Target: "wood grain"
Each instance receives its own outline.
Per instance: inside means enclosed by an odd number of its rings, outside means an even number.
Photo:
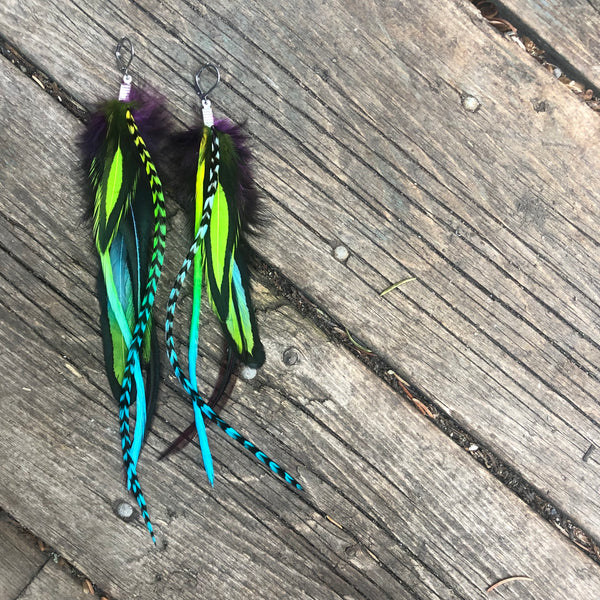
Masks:
[[[302,5],[163,2],[82,4],[8,0],[0,8],[0,32],[86,106],[117,91],[112,52],[117,37],[131,34],[138,54],[134,71],[168,96],[176,120],[191,125],[196,104],[190,76],[205,59],[221,63],[225,80],[214,95],[215,112],[250,122],[270,224],[254,244],[261,256],[461,423],[588,530],[600,538],[598,456],[580,460],[592,441],[598,442],[599,342],[597,200],[599,119],[510,42],[499,39],[469,4],[335,3]],[[598,569],[353,360],[274,298],[262,297],[261,318],[269,360],[256,382],[241,385],[224,414],[307,482],[308,496],[295,496],[211,430],[219,482],[209,489],[193,448],[168,463],[155,463],[156,455],[191,415],[169,380],[140,472],[164,546],[153,550],[139,521],[124,525],[113,513],[113,504],[125,495],[120,476],[114,403],[107,393],[98,334],[93,251],[83,213],[75,144],[81,125],[15,69],[2,60],[2,151],[0,155],[0,289],[4,420],[0,423],[0,503],[109,591],[122,598],[269,597],[484,598],[487,586],[506,575],[527,574],[534,578],[497,591],[506,598],[598,598]],[[205,380],[214,375],[219,336],[209,327]],[[300,349],[300,366],[288,370],[277,359],[290,345]],[[167,272],[173,276],[185,243],[170,240]],[[377,292],[408,275],[418,279],[381,298]],[[475,96],[482,108],[471,114],[460,104],[465,95]],[[346,263],[336,261],[331,250],[341,243],[351,251]],[[171,227],[183,230],[182,217],[174,213]]]
[[[61,566],[52,561],[48,561],[36,577],[22,594],[18,596],[15,600],[89,600],[96,597],[95,595],[90,596],[90,592],[88,586],[84,592],[84,584],[72,576],[67,565]]]
[[[33,536],[23,533],[15,522],[4,512],[0,510],[0,597],[4,600],[16,600],[24,589],[28,587],[38,574],[48,559],[47,555],[43,554],[36,545]]]
[[[224,83],[215,95],[215,111],[251,122],[270,222],[257,247],[263,258],[276,266],[317,304],[378,353],[585,528],[600,539],[598,459],[580,460],[591,443],[598,444],[599,340],[597,201],[599,119],[511,42],[499,38],[471,5],[445,2],[425,6],[372,4],[369,19],[359,19],[366,7],[350,2],[321,5],[322,18],[314,19],[314,6],[234,6],[224,1],[198,7],[184,2],[112,3],[99,6],[8,2],[4,8],[6,34],[85,104],[115,91],[112,49],[121,33],[131,33],[139,46],[137,72],[169,97],[176,119],[191,124],[196,104],[190,77],[200,63],[208,59],[223,65]],[[410,275],[418,281],[380,299],[378,291]],[[472,94],[482,105],[474,114],[463,109],[461,97]],[[350,259],[341,265],[331,253],[339,243],[350,249]]]
[[[503,598],[560,600],[572,593],[583,600],[597,598],[600,587],[600,569],[402,400],[355,359],[266,290],[258,288],[257,301],[268,362],[254,382],[239,382],[234,399],[222,413],[301,478],[308,491],[301,496],[286,488],[216,431],[210,431],[217,478],[214,490],[206,482],[195,446],[166,462],[156,462],[158,452],[190,418],[190,405],[173,390],[171,377],[161,391],[162,404],[139,469],[159,537],[159,547],[153,548],[139,519],[124,524],[114,513],[115,502],[128,499],[122,482],[115,407],[104,378],[92,273],[96,263],[84,222],[74,143],[82,125],[19,71],[3,60],[0,64],[0,85],[14,93],[4,98],[3,129],[7,144],[1,156],[0,211],[4,234],[0,243],[0,335],[4,417],[0,422],[0,505],[8,507],[21,523],[46,540],[101,587],[118,598],[179,599],[205,597],[252,598],[454,598],[486,598],[485,588],[501,577],[525,573],[534,579],[503,588]],[[281,357],[293,345],[300,359],[288,367]],[[172,236],[171,253],[181,256],[186,243]],[[171,217],[172,231],[184,231],[182,215]],[[173,257],[164,276],[176,274]]]

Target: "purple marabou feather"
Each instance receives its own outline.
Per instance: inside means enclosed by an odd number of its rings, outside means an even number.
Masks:
[[[97,109],[91,116],[86,128],[81,137],[80,143],[83,155],[86,163],[90,163],[93,158],[98,152],[102,143],[106,136],[107,125],[106,114],[102,109]]]
[[[242,226],[245,230],[250,226],[262,224],[259,212],[259,195],[254,183],[252,168],[253,157],[249,147],[249,139],[243,128],[226,119],[215,120],[215,130],[231,137],[236,153],[238,183],[236,200],[240,211]],[[175,134],[171,140],[171,147],[172,165],[170,171],[170,184],[179,189],[175,197],[187,212],[195,205],[195,181],[197,172],[199,149],[204,126],[200,125],[187,131]]]
[[[202,135],[202,126],[185,131],[174,133],[170,141],[169,148],[170,167],[167,172],[169,187],[176,189],[175,199],[187,213],[195,206],[195,182],[198,164],[200,142]],[[191,224],[193,228],[193,217]]]
[[[150,153],[154,159],[158,157],[158,153],[163,150],[164,143],[170,131],[171,125],[170,117],[165,107],[164,98],[158,94],[132,87],[130,101],[133,105],[132,113],[137,125]]]
[[[132,86],[129,104],[131,105],[133,117],[155,164],[157,158],[161,153],[163,142],[166,138],[170,129],[170,119],[164,105],[164,99],[160,96],[145,90],[141,90]],[[88,165],[99,150],[106,136],[107,124],[107,110],[111,104],[111,100],[101,104],[91,116],[85,131],[81,138],[81,148],[84,159]]]
[[[237,200],[241,216],[242,226],[252,225],[257,224],[258,218],[257,212],[259,195],[254,181],[252,167],[253,157],[249,147],[249,138],[243,129],[228,119],[215,119],[214,128],[221,133],[229,135],[236,149],[238,165],[238,195]]]

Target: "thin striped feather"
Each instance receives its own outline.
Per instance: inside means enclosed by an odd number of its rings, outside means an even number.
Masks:
[[[176,353],[173,333],[174,317],[178,299],[186,278],[191,266],[197,257],[202,247],[201,234],[199,230],[178,273],[170,294],[167,305],[165,325],[165,339],[168,357],[177,377],[183,376]],[[202,457],[206,473],[210,483],[214,486],[214,469],[213,462],[204,422],[194,405],[196,429],[198,433]],[[191,358],[192,346],[193,341],[190,345],[190,365],[194,364],[193,381],[187,379],[190,388],[198,395],[195,367],[196,353]],[[192,377],[192,372],[190,367],[190,377]],[[200,298],[201,289],[198,294]]]
[[[218,140],[214,141],[213,130],[203,126],[199,147],[194,187],[194,222],[195,238],[174,283],[167,306],[167,316],[165,324],[165,336],[169,360],[177,374],[179,369],[172,331],[176,306],[180,293],[192,264],[194,265],[193,304],[188,347],[188,376],[191,388],[198,394],[196,369],[197,365],[203,272],[205,267],[205,245],[204,240],[210,227],[214,201],[217,190],[219,165]],[[214,467],[204,420],[197,404],[194,401],[195,424],[205,470],[210,483],[214,486]]]
[[[236,362],[236,357],[229,346],[226,350],[225,361],[221,365],[216,384],[210,396],[206,401],[209,406],[214,409],[218,401],[227,393],[227,389],[234,383],[232,376]],[[192,441],[197,431],[195,419],[159,456],[159,461],[173,453],[179,451]]]
[[[196,373],[201,308],[202,300],[203,248],[202,239],[206,229],[201,229],[201,224],[204,207],[204,175],[206,167],[205,159],[207,142],[211,132],[206,126],[202,131],[198,156],[194,192],[194,201],[196,206],[194,227],[196,234],[193,242],[173,285],[167,306],[167,317],[165,321],[165,337],[167,348],[167,355],[174,369],[175,365],[171,361],[172,357],[176,356],[173,335],[173,318],[178,299],[186,277],[192,265],[194,266],[192,304],[192,313],[188,349],[188,368],[190,383],[194,390],[198,392],[198,383]],[[214,486],[214,467],[204,420],[198,411],[194,410],[196,429],[205,472],[210,484]]]
[[[193,280],[192,313],[190,327],[188,354],[189,377],[197,390],[197,384],[196,367],[197,363],[201,309],[201,303],[204,255],[199,246],[200,252],[195,253],[193,259]],[[196,174],[195,195],[194,231],[197,237],[199,231],[203,213],[204,197],[205,152],[208,137],[211,131],[204,127],[200,144]]]
[[[204,258],[203,246],[201,245],[193,260],[193,280],[192,313],[190,325],[188,356],[188,367],[189,377],[195,391],[198,392],[197,381],[197,364],[202,295],[203,268]],[[203,186],[206,164],[205,157],[207,144],[210,132],[209,128],[204,128],[199,150],[198,166],[196,178],[195,217],[195,231],[199,232],[202,216],[204,199]],[[204,420],[194,403],[195,424],[202,458],[206,473],[211,486],[214,486],[214,467]]]
[[[166,216],[161,182],[146,146],[139,132],[129,107],[125,113],[125,118],[132,143],[137,153],[145,178],[141,178],[140,185],[147,185],[151,191],[154,213],[154,222],[148,278],[128,353],[127,362],[122,384],[119,405],[120,430],[124,465],[126,470],[128,485],[136,498],[145,522],[154,543],[156,542],[145,499],[137,476],[136,467],[132,457],[132,447],[129,428],[129,410],[132,400],[132,385],[136,361],[140,360],[141,349],[147,327],[149,322],[164,259],[166,228]]]

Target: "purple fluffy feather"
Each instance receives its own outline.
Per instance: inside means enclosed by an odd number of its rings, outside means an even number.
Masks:
[[[242,219],[242,226],[253,225],[257,224],[258,220],[257,210],[258,211],[259,194],[254,181],[252,164],[253,157],[249,147],[249,138],[245,131],[239,126],[227,119],[219,119],[215,121],[214,128],[219,132],[230,136],[237,153],[238,167],[238,192],[237,196],[238,206]]]
[[[133,116],[142,137],[153,159],[161,154],[164,139],[166,139],[170,129],[170,119],[164,104],[164,100],[161,96],[146,90],[140,90],[132,85],[129,103],[131,107]],[[98,152],[106,136],[107,126],[107,113],[110,109],[111,104],[119,101],[115,99],[102,103],[91,116],[84,133],[81,138],[81,148],[84,159],[88,165]]]
[[[259,213],[259,194],[254,182],[252,165],[253,159],[252,153],[249,147],[249,138],[244,129],[228,119],[215,120],[214,129],[221,134],[230,136],[235,149],[237,166],[237,183],[236,202],[241,216],[242,226],[246,231],[249,226],[261,225],[261,219]],[[170,182],[173,186],[178,188],[177,199],[188,212],[195,203],[195,186],[196,174],[198,166],[199,149],[204,127],[200,125],[187,131],[175,134],[172,138],[171,145],[173,165],[170,171],[177,174],[177,178]]]

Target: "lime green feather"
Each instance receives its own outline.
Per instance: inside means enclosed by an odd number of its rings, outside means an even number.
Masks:
[[[131,150],[127,148],[127,144],[123,145],[123,140],[128,137],[124,124],[124,116],[127,110],[126,106],[116,101],[107,105],[107,130],[105,142],[100,151],[92,160],[89,173],[94,193],[94,203],[93,226],[97,249],[100,255],[108,250],[118,230],[123,215],[127,209],[135,193],[139,175],[139,169],[125,169],[124,164],[132,162]]]
[[[203,275],[204,252],[201,245],[199,250],[194,257],[193,264],[193,284],[192,307],[188,353],[189,377],[193,385],[197,390],[197,379],[196,370],[199,341],[199,332],[201,313],[201,302]],[[197,233],[199,229],[203,211],[204,195],[205,153],[207,141],[210,131],[206,126],[203,130],[199,151],[195,191],[194,231]]]
[[[113,276],[110,285],[113,302],[107,302],[107,314],[112,347],[112,369],[119,385],[122,381],[125,369],[129,344],[131,340],[131,332],[134,326],[135,314],[133,299],[133,291],[131,279],[127,265],[127,252],[123,236],[119,235],[114,238],[110,251],[111,272],[104,272],[104,276]],[[114,304],[115,291],[118,302]],[[126,321],[127,326],[124,330],[122,326]]]
[[[208,242],[210,245],[210,251],[211,261],[207,264],[207,268],[212,270],[212,277],[215,282],[219,292],[227,294],[229,291],[223,289],[229,282],[229,276],[231,272],[232,248],[230,241],[230,207],[221,183],[219,183],[214,198],[212,212],[209,228]]]

